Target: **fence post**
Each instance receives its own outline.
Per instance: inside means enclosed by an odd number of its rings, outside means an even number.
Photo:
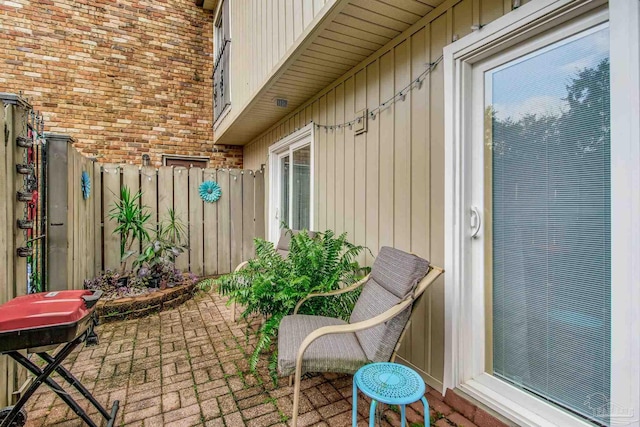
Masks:
[[[70,135],[46,133],[45,137],[48,145],[48,182],[47,225],[47,252],[48,258],[47,281],[50,291],[67,290],[70,277],[68,266],[69,252],[68,235],[69,231],[68,216],[69,207],[68,202],[68,148],[74,141]]]

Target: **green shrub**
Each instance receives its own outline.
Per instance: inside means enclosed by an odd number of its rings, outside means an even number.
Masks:
[[[143,194],[139,191],[132,195],[130,189],[126,186],[122,186],[119,200],[114,203],[108,214],[109,219],[116,221],[117,225],[112,234],[120,234],[121,275],[124,275],[127,269],[127,259],[136,252],[132,248],[135,240],[146,241],[149,237],[146,225],[151,216],[147,210],[146,206],[140,206],[140,201]]]
[[[346,232],[336,237],[333,231],[329,230],[311,237],[306,231],[291,236],[290,251],[287,258],[282,258],[277,252],[273,244],[261,239],[255,239],[256,257],[248,262],[247,266],[238,272],[220,277],[217,282],[219,292],[223,295],[229,296],[229,303],[236,302],[245,308],[241,316],[245,318],[256,314],[264,316],[266,320],[257,332],[258,338],[255,350],[250,359],[250,368],[255,371],[260,354],[271,347],[272,342],[276,336],[280,322],[285,315],[292,314],[297,303],[311,293],[327,292],[355,283],[369,270],[361,267],[355,259],[367,248],[349,243],[346,239]],[[300,314],[310,314],[337,317],[347,320],[358,297],[357,292],[350,292],[329,298],[314,298],[306,302],[299,311]],[[273,376],[275,368],[274,354],[270,366]]]

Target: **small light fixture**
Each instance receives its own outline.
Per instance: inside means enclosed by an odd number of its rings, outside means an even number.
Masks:
[[[142,157],[142,165],[145,166],[150,166],[150,156],[147,154],[143,154]]]

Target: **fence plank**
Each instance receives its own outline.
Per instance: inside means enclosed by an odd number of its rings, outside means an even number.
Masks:
[[[128,164],[120,166],[123,171],[122,178],[123,186],[129,187],[131,197],[134,197],[140,189],[140,173],[139,166]],[[128,258],[127,263],[129,269],[132,265],[132,262],[137,258],[140,253],[140,249],[141,243],[139,239],[135,239],[131,248],[133,254]],[[139,207],[141,201],[139,199]]]
[[[74,262],[75,258],[76,242],[77,236],[74,235],[75,228],[74,217],[74,189],[72,183],[74,180],[75,166],[76,168],[74,153],[75,151],[70,144],[67,144],[67,182],[67,199],[66,204],[67,212],[67,218],[66,222],[67,226],[67,282],[66,287],[69,289],[74,289],[73,285],[75,282],[75,271],[76,267]]]
[[[88,160],[83,156],[78,154],[79,162],[79,172],[76,178],[76,190],[78,194],[77,201],[78,199],[80,205],[79,210],[79,219],[81,223],[80,244],[81,249],[79,253],[79,256],[82,260],[80,277],[76,284],[80,290],[82,289],[84,280],[88,278],[89,274],[89,264],[92,263],[92,250],[90,250],[91,242],[88,233],[90,220],[91,221],[87,207],[89,203],[88,200],[85,200],[82,193],[81,182],[81,177],[83,172],[87,171],[87,166]]]
[[[16,257],[15,247],[26,247],[26,233],[22,230],[18,229],[16,225],[16,220],[24,218],[24,210],[27,204],[23,202],[13,202],[14,213],[11,217],[7,219],[14,231],[14,240],[15,244],[14,249],[10,255],[15,260],[13,266],[14,272],[12,285],[14,283],[13,295],[10,295],[11,298],[23,295],[27,293],[27,260],[25,257]],[[27,130],[27,110],[21,107],[14,105],[11,110],[13,111],[12,118],[12,124],[8,143],[8,147],[14,148],[8,151],[13,153],[11,162],[6,165],[11,170],[11,174],[14,178],[14,183],[13,193],[15,201],[15,195],[18,190],[26,190],[22,179],[16,177],[15,164],[23,162],[27,152],[27,148],[18,148],[16,141],[17,136],[28,137]],[[27,378],[25,369],[14,363],[10,363],[8,375],[9,381],[9,397],[13,390],[17,390],[24,382]]]
[[[191,168],[189,171],[189,207],[188,211],[189,217],[189,270],[193,273],[200,276],[203,274],[203,247],[204,243],[203,234],[203,202],[199,195],[199,187],[203,179],[203,169],[199,168]]]
[[[142,193],[142,206],[150,213],[149,228],[150,233],[154,233],[157,228],[158,216],[158,182],[156,170],[154,167],[146,166],[140,170],[141,175],[140,178],[140,185]]]
[[[255,256],[255,250],[253,242],[255,234],[255,224],[254,220],[255,216],[254,191],[255,178],[252,170],[243,170],[242,199],[242,259],[243,261],[251,259]]]
[[[8,280],[8,268],[11,256],[9,240],[9,221],[4,221],[0,225],[0,248],[7,251],[3,253],[3,259],[0,259],[0,304],[4,303],[8,301],[8,287],[10,282]],[[8,182],[11,176],[7,164],[7,153],[8,141],[5,140],[5,133],[3,130],[0,134],[0,200],[6,200],[0,213],[6,219],[6,209],[13,209],[13,202],[14,198],[9,196],[7,189]],[[8,356],[0,356],[0,407],[6,407],[9,403],[7,394],[8,384],[7,372],[8,366]],[[0,129],[4,130],[5,118],[5,106],[0,103]]]
[[[87,263],[87,278],[95,277],[97,273],[95,268],[96,250],[95,243],[96,239],[95,232],[95,223],[99,222],[95,214],[95,206],[93,198],[96,196],[95,185],[94,163],[92,160],[86,159],[86,169],[89,176],[91,184],[91,191],[89,197],[86,201],[88,215],[87,213],[87,248],[92,253]]]
[[[7,215],[6,209],[13,209],[13,202],[14,198],[10,196],[8,189],[8,183],[12,175],[9,172],[9,166],[7,163],[7,151],[8,143],[5,139],[5,133],[3,130],[0,134],[0,200],[5,200],[1,214],[5,219]],[[9,282],[7,277],[8,273],[9,259],[0,259],[0,304],[4,303],[8,301],[8,292]],[[7,251],[2,254],[7,258],[11,256],[10,252],[9,235],[10,225],[8,221],[3,221],[0,225],[0,248]],[[5,118],[5,106],[0,103],[0,129],[4,130]],[[5,390],[6,378],[3,377],[4,371],[0,364],[0,390]],[[0,392],[0,405],[3,405],[2,396],[3,392]],[[5,360],[4,356],[1,360]]]
[[[241,170],[237,169],[230,170],[229,186],[230,202],[230,232],[231,254],[231,269],[233,269],[242,262],[242,237],[243,215],[243,198],[242,194],[243,182],[243,175]]]
[[[231,268],[230,217],[230,195],[229,188],[230,174],[229,170],[222,169],[217,171],[218,183],[223,193],[217,203],[218,205],[218,274],[225,274],[230,272]]]
[[[218,251],[217,247],[218,239],[218,202],[212,203],[204,203],[203,215],[204,243],[204,275],[214,275],[218,273]],[[210,180],[216,182],[217,178],[217,171],[214,169],[205,169],[203,179],[206,181]]]
[[[69,197],[71,204],[69,210],[73,209],[73,222],[69,222],[69,228],[73,236],[73,277],[70,285],[72,289],[80,289],[82,286],[84,261],[86,260],[86,254],[82,240],[83,224],[86,220],[82,216],[81,207],[82,201],[80,185],[81,167],[81,156],[70,144],[71,155],[70,159],[73,164],[73,172],[70,187]]]
[[[189,174],[187,169],[183,167],[176,167],[174,170],[174,207],[176,219],[186,225],[188,222],[189,199],[188,198],[188,178]],[[177,257],[175,262],[178,269],[182,271],[188,270],[189,266],[189,255],[187,251]],[[183,242],[187,241],[183,238]]]
[[[266,235],[265,231],[266,227],[265,218],[265,205],[266,201],[265,184],[265,174],[262,169],[255,172],[254,189],[254,200],[255,208],[254,206],[255,224],[255,237],[265,239]]]
[[[166,222],[169,209],[173,209],[174,202],[173,197],[173,167],[161,167],[158,172],[158,223]]]
[[[101,165],[96,162],[93,165],[92,194],[94,209],[94,240],[94,272],[96,276],[104,270],[103,261],[103,247],[104,243],[103,238],[103,227],[102,223],[103,219],[102,210],[103,195]]]
[[[6,218],[7,234],[7,248],[6,255],[7,273],[6,290],[5,299],[10,300],[15,296],[14,281],[14,265],[16,257],[16,248],[14,236],[16,202],[14,176],[13,171],[14,163],[14,152],[15,136],[13,122],[13,108],[10,104],[5,107],[5,127],[2,129],[8,129],[9,133],[6,137],[7,149],[5,155],[7,175],[5,184],[7,200],[11,201],[5,204],[4,218]],[[12,404],[11,394],[15,389],[15,374],[16,370],[14,361],[7,361],[6,368],[6,372],[2,372],[6,377],[6,388],[2,389],[0,392],[5,398],[8,404]]]
[[[109,212],[119,200],[120,190],[120,169],[118,165],[114,164],[103,164],[103,213],[104,253],[104,269],[118,270],[120,266],[120,239],[119,235],[113,233],[118,224],[113,220],[109,219]]]

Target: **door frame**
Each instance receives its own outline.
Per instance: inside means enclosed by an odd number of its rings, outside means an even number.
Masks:
[[[444,390],[456,388],[522,426],[560,425],[565,426],[589,426],[593,425],[485,373],[484,359],[485,321],[484,289],[471,285],[470,217],[468,209],[471,205],[472,124],[473,67],[493,54],[510,49],[518,49],[520,44],[542,36],[544,32],[579,16],[602,21],[602,13],[608,15],[610,25],[612,174],[611,178],[612,212],[625,214],[612,220],[612,316],[611,320],[612,340],[611,403],[621,410],[620,419],[631,413],[633,417],[627,425],[640,425],[640,317],[637,312],[640,302],[640,264],[630,256],[615,256],[623,253],[640,255],[640,198],[628,194],[640,194],[640,126],[638,122],[640,103],[631,93],[640,93],[640,1],[611,0],[604,12],[594,10],[607,4],[604,0],[539,0],[530,2],[454,43],[444,48],[445,88],[445,271],[445,363]]]
[[[286,153],[290,154],[291,163],[293,166],[293,158],[292,153],[296,149],[309,145],[311,154],[310,167],[310,230],[314,229],[314,145],[315,141],[314,130],[314,123],[310,122],[309,124],[287,136],[269,147],[269,200],[268,219],[267,224],[268,228],[267,235],[269,240],[274,243],[278,242],[280,231],[280,220],[276,217],[278,211],[280,199],[279,171],[280,165],[279,160]],[[292,193],[290,190],[289,208],[290,214],[292,206]],[[293,167],[291,167],[289,173],[289,179],[291,179],[293,172]]]

